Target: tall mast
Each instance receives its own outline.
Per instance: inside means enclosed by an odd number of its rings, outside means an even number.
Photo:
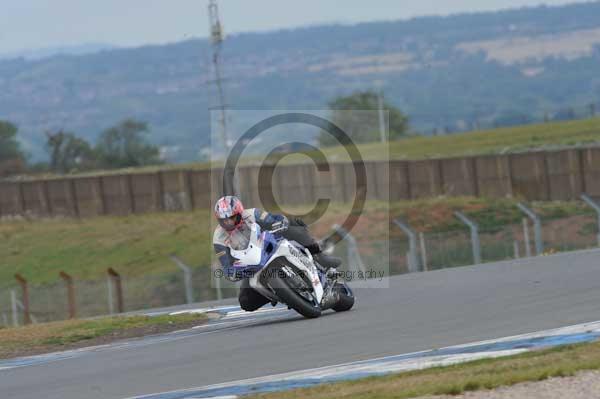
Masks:
[[[208,8],[209,12],[210,34],[213,52],[213,56],[212,58],[215,77],[215,82],[217,89],[218,99],[218,103],[217,107],[220,111],[220,115],[221,135],[225,156],[230,152],[230,144],[227,129],[227,121],[225,97],[221,67],[221,52],[224,39],[224,35],[219,15],[218,5],[216,0],[210,0]]]

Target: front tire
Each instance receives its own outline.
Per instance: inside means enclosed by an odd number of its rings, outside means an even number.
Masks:
[[[270,283],[271,287],[279,298],[288,306],[307,318],[318,318],[321,314],[321,309],[319,305],[310,302],[296,292],[294,288],[288,283],[288,279],[278,275],[272,278]]]

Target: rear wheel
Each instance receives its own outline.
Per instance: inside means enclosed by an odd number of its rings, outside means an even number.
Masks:
[[[337,312],[342,312],[350,310],[354,306],[355,298],[351,289],[345,284],[336,283],[334,289],[338,290],[339,294],[339,301],[331,308]]]
[[[308,284],[300,277],[296,275],[290,276],[286,275],[282,271],[271,278],[270,285],[280,299],[291,308],[295,310],[306,318],[318,318],[321,314],[321,309],[313,294],[309,291]]]

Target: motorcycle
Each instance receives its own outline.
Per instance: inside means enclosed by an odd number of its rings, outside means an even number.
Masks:
[[[333,269],[327,271],[315,261],[309,251],[294,241],[289,241],[277,234],[279,230],[262,231],[259,225],[255,223],[251,226],[249,241],[247,247],[241,250],[231,250],[231,255],[238,260],[233,265],[237,275],[243,275],[249,277],[249,286],[270,300],[272,304],[282,303],[307,318],[318,318],[324,310],[329,309],[339,312],[348,311],[353,307],[355,300],[354,294],[346,282],[339,280],[337,272]]]

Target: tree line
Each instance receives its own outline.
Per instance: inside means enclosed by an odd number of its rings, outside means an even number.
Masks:
[[[161,164],[160,149],[148,141],[149,127],[147,123],[131,119],[127,119],[114,126],[104,130],[94,144],[70,131],[62,130],[46,132],[46,149],[49,161],[32,164],[27,162],[28,158],[18,141],[18,126],[8,121],[0,121],[0,175],[4,174],[30,171],[35,172],[49,172],[61,174],[104,169],[114,169]],[[373,91],[360,91],[347,96],[338,97],[329,103],[331,121],[343,129],[355,143],[377,142],[380,138],[378,109],[382,104],[388,116],[387,120],[388,140],[394,140],[408,134],[408,118],[397,108],[386,100],[380,101],[379,94]],[[324,146],[340,145],[330,134],[322,133],[318,138],[319,145]]]
[[[28,163],[28,157],[18,140],[18,126],[8,121],[0,121],[0,175],[27,171],[42,172],[46,171],[60,174],[102,169],[114,169],[161,164],[160,149],[148,141],[149,128],[147,123],[131,119],[127,119],[103,131],[94,145],[70,131],[61,130],[46,132],[46,147],[49,157],[49,162]]]
[[[30,163],[18,140],[18,126],[8,121],[0,121],[0,177],[27,172],[49,172],[61,174],[98,170],[105,170],[163,164],[159,146],[154,145],[148,140],[149,128],[148,123],[132,119],[127,119],[101,132],[94,145],[72,132],[61,130],[46,132],[46,149],[49,161]],[[372,90],[354,92],[350,95],[337,97],[328,103],[329,111],[329,120],[342,129],[355,144],[378,142],[381,138],[379,112],[380,106],[385,110],[386,140],[391,141],[418,134],[410,130],[408,116],[377,92]],[[511,112],[506,112],[493,121],[492,127],[500,127],[529,124],[537,121],[534,116],[524,111],[515,110]],[[546,113],[543,122],[569,120],[596,115],[596,104],[590,104],[582,113],[572,107],[564,109],[552,115]],[[317,137],[318,145],[322,147],[337,146],[340,142],[328,132],[321,132]],[[471,126],[471,130],[477,130],[479,126]]]

